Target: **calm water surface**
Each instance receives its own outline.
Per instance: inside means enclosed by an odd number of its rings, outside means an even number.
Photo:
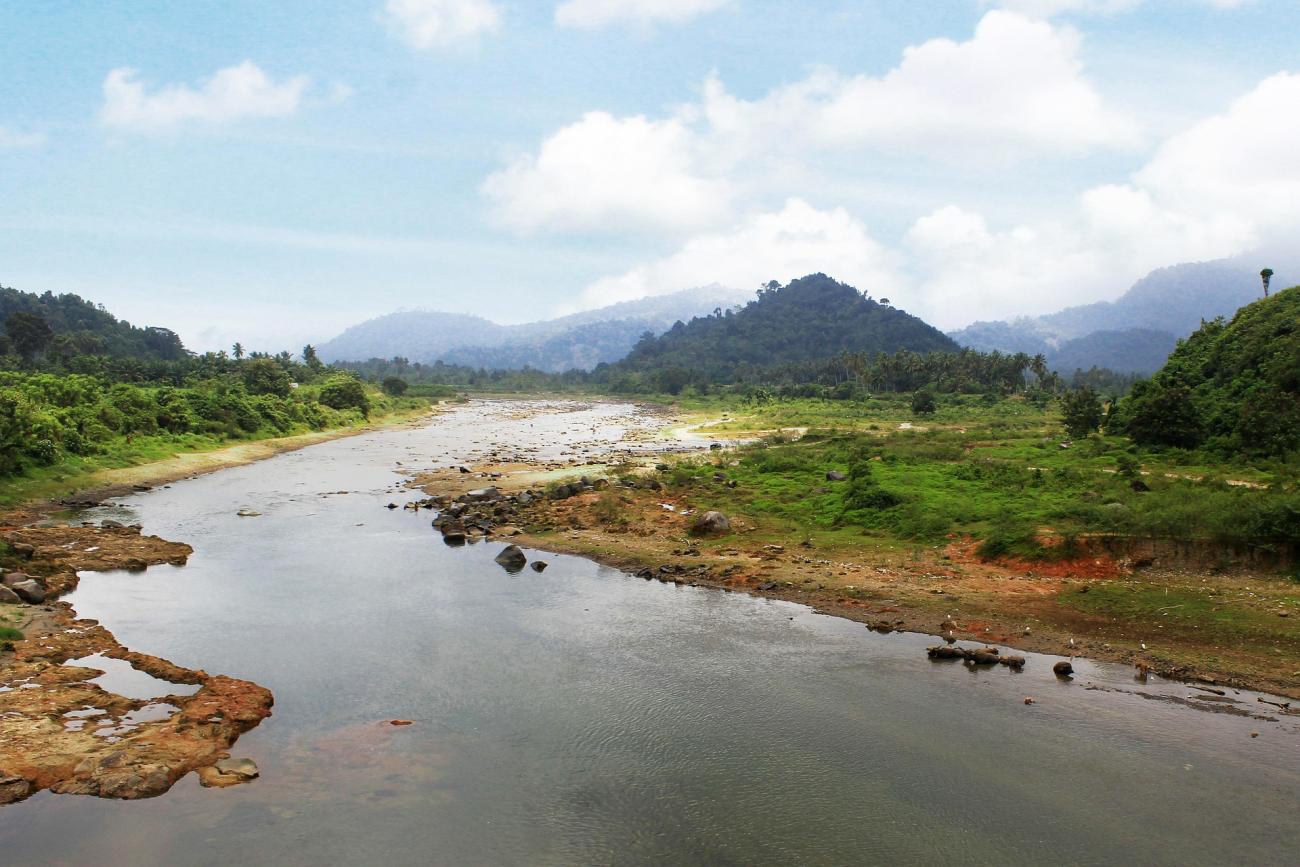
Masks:
[[[584,452],[646,422],[627,406],[596,406],[525,419],[519,405],[476,403],[437,418],[427,426],[340,440],[126,499],[109,513],[141,520],[147,531],[195,546],[188,566],[88,575],[72,599],[80,615],[101,619],[126,645],[185,665],[254,680],[275,692],[275,715],[240,740],[233,751],[260,764],[261,780],[227,790],[202,790],[191,774],[164,797],[131,803],[44,794],[0,811],[0,862],[7,864],[869,864],[1296,864],[1300,848],[1300,725],[1207,713],[1136,694],[1186,698],[1197,693],[1176,683],[1135,684],[1127,668],[1078,662],[1074,683],[1056,682],[1047,657],[1032,656],[1024,674],[929,662],[925,636],[879,634],[791,604],[639,580],[576,558],[546,555],[548,571],[509,576],[492,562],[499,543],[447,549],[422,515],[382,509],[402,494],[403,469],[468,462],[501,447],[543,459]],[[1234,697],[1253,713],[1268,709],[1246,693]],[[404,729],[384,725],[390,717],[416,721]]]

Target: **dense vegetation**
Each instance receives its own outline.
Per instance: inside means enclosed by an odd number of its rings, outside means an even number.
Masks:
[[[723,311],[676,325],[660,337],[647,334],[612,371],[596,370],[613,382],[621,378],[661,379],[667,371],[693,382],[722,383],[734,381],[759,368],[816,361],[843,353],[890,354],[906,350],[917,354],[957,351],[956,343],[920,319],[875,300],[821,273],[795,280],[783,287],[773,282],[759,292],[758,298],[740,309]]]
[[[0,356],[16,356],[29,361],[39,356],[65,361],[78,357],[132,358],[142,361],[165,361],[183,359],[187,354],[178,336],[168,329],[156,327],[138,327],[116,318],[103,308],[74,294],[29,293],[0,286],[0,321],[7,325],[0,337]]]
[[[74,296],[32,295],[4,289],[5,309],[0,359],[0,477],[56,478],[105,466],[120,466],[188,450],[210,448],[228,440],[261,438],[359,424],[376,408],[385,411],[420,403],[369,388],[350,373],[322,365],[309,345],[297,361],[287,352],[245,354],[237,343],[233,353],[188,354],[174,333],[160,328],[137,328]],[[52,324],[32,310],[51,312]]]
[[[1135,385],[1131,396],[1119,403],[1108,429],[1130,435],[1136,442],[1192,449],[1203,447],[1218,455],[1288,456],[1300,451],[1300,286],[1244,306],[1229,323],[1220,318],[1208,323],[1179,345],[1153,379]]]

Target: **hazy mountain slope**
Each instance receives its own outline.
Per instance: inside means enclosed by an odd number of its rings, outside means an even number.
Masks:
[[[1049,368],[1066,375],[1078,369],[1088,370],[1093,367],[1106,367],[1117,372],[1149,374],[1160,368],[1175,347],[1178,338],[1171,332],[1140,328],[1117,331],[1099,331],[1065,342],[1060,348],[1046,353]]]
[[[705,373],[715,380],[726,378],[745,365],[762,366],[824,358],[843,352],[889,353],[904,349],[920,352],[955,351],[958,347],[951,339],[918,318],[864,296],[854,288],[817,273],[761,294],[759,298],[730,314],[697,318],[688,323],[676,325],[660,337],[642,340],[617,367],[622,370],[643,373],[674,368]]]
[[[443,361],[492,368],[520,368],[526,365],[549,371],[561,371],[575,367],[586,368],[623,357],[645,332],[660,333],[678,321],[746,301],[752,294],[713,285],[616,304],[555,319],[504,327],[481,317],[426,311],[401,311],[360,323],[317,348],[324,361],[401,357],[423,362]]]
[[[978,322],[948,334],[963,345],[982,350],[1022,351],[1064,358],[1057,370],[1093,367],[1151,372],[1163,363],[1148,341],[1158,332],[1157,344],[1172,349],[1171,338],[1184,337],[1199,327],[1202,321],[1233,314],[1238,308],[1259,298],[1262,291],[1255,257],[1174,265],[1151,272],[1113,302],[1100,302],[1067,308],[1056,313],[1034,317],[1022,317],[1009,321]],[[1080,342],[1101,331],[1106,334]]]

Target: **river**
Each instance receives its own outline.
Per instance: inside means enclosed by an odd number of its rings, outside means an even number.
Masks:
[[[501,543],[446,548],[424,514],[385,510],[386,502],[407,500],[404,471],[469,462],[502,449],[541,461],[585,454],[655,424],[629,405],[548,405],[535,414],[522,404],[473,402],[411,429],[378,430],[137,494],[91,516],[138,519],[148,532],[194,545],[188,566],[86,575],[71,599],[80,615],[100,619],[127,646],[188,666],[256,681],[275,692],[274,716],[240,739],[232,754],[254,758],[263,776],[251,784],[223,790],[201,789],[192,774],[161,798],[131,803],[44,793],[0,811],[0,862],[7,864],[866,864],[1293,864],[1300,849],[1300,724],[1203,712],[1162,699],[1193,695],[1185,685],[1157,680],[1139,686],[1127,667],[1078,661],[1073,682],[1053,678],[1050,658],[1031,655],[1024,673],[929,661],[926,636],[878,633],[792,604],[707,589],[647,582],[579,558],[547,555],[548,571],[508,574],[491,561]],[[1245,693],[1236,697],[1254,714],[1267,709]]]

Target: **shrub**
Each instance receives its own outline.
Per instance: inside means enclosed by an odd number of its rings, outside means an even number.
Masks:
[[[368,415],[370,406],[361,381],[349,376],[336,376],[327,381],[321,388],[318,399],[321,404],[338,410],[357,409],[364,415]]]

